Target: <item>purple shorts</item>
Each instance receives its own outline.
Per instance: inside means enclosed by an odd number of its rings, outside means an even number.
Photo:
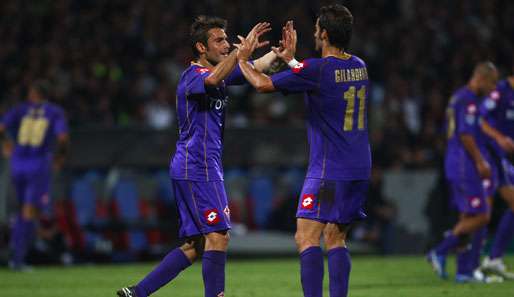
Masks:
[[[369,186],[369,180],[360,180],[340,181],[306,178],[304,183],[297,210],[296,217],[314,220],[325,223],[349,224],[356,220],[360,220],[366,218],[364,207]]]
[[[478,214],[490,212],[490,207],[487,201],[488,193],[495,191],[488,189],[488,185],[491,184],[490,188],[493,188],[492,182],[469,180],[448,180],[451,196],[451,201],[460,213],[471,214]]]
[[[179,232],[179,237],[184,238],[211,233],[218,231],[230,230],[230,213],[223,181],[201,182],[195,181],[171,179],[179,216],[180,225]]]
[[[11,175],[17,198],[20,205],[29,204],[36,208],[41,212],[49,212],[51,209],[51,205],[49,197],[50,180],[51,173],[49,168],[43,168],[39,170],[29,170],[21,166],[11,166]]]

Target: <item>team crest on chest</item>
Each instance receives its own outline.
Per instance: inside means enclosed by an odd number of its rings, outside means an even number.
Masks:
[[[220,222],[220,217],[219,213],[217,209],[209,209],[204,212],[204,217],[208,225],[214,225]]]
[[[315,195],[313,194],[305,194],[302,196],[301,203],[301,207],[302,209],[306,209],[308,210],[313,209],[315,201]]]

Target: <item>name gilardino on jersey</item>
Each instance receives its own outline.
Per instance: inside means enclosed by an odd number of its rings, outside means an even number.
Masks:
[[[335,75],[335,83],[348,82],[367,80],[368,79],[368,75],[367,70],[364,66],[360,68],[344,69],[337,69],[334,71]]]

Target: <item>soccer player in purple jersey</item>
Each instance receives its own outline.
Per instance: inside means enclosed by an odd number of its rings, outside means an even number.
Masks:
[[[0,143],[6,134],[8,143],[15,145],[11,155],[10,168],[12,178],[20,208],[12,229],[10,245],[11,255],[9,264],[12,269],[22,271],[28,269],[25,262],[25,257],[35,235],[38,218],[42,215],[50,215],[50,209],[49,188],[53,162],[61,162],[66,154],[69,136],[67,123],[62,108],[46,101],[48,84],[42,81],[34,81],[28,89],[28,101],[15,106],[6,113],[0,122]],[[54,148],[58,154],[53,154]]]
[[[176,151],[170,163],[170,175],[179,214],[180,224],[179,236],[186,240],[183,245],[173,250],[161,261],[157,267],[135,286],[122,288],[116,294],[121,297],[147,297],[172,280],[183,270],[190,266],[198,257],[202,256],[202,272],[206,297],[224,297],[226,255],[229,239],[230,220],[226,194],[223,183],[223,170],[221,160],[222,155],[225,108],[228,99],[225,87],[247,82],[236,65],[238,48],[231,52],[225,31],[226,21],[219,18],[202,16],[197,18],[191,27],[192,48],[195,60],[183,73],[177,88],[176,104],[179,132],[179,138],[176,145]],[[258,42],[258,37],[270,30],[270,23],[259,23],[250,32],[246,38],[256,42],[256,47],[265,46],[268,42]],[[253,62],[261,71],[271,66],[271,62],[275,60],[277,54],[271,52]],[[240,48],[245,50],[246,44]]]
[[[493,158],[499,171],[499,192],[501,196],[507,203],[509,207],[504,213],[501,219],[488,257],[485,258],[480,269],[487,273],[493,273],[501,276],[506,279],[514,279],[514,273],[508,272],[505,265],[502,260],[504,252],[514,235],[514,167],[509,161],[508,157],[514,153],[514,76],[511,76],[506,79],[499,82],[496,88],[484,102],[481,106],[481,112],[483,117],[482,126],[483,132],[490,137],[489,147]]]
[[[491,161],[491,157],[486,147],[486,137],[482,132],[480,124],[479,109],[482,98],[491,92],[495,87],[498,76],[496,68],[491,62],[484,62],[477,65],[468,84],[455,92],[450,100],[447,110],[447,132],[448,140],[445,161],[445,172],[449,187],[453,204],[457,207],[460,214],[459,220],[452,230],[448,231],[444,240],[432,250],[428,254],[427,258],[435,271],[441,278],[447,278],[446,265],[446,255],[455,248],[458,252],[456,282],[462,282],[474,281],[473,270],[477,266],[473,262],[478,256],[470,256],[470,254],[479,254],[483,234],[481,229],[486,226],[490,218],[490,198],[495,191],[496,181],[495,168]],[[476,243],[472,245],[475,249],[470,249],[468,244],[472,237]]]
[[[252,51],[240,50],[238,54],[240,68],[249,82],[260,92],[304,93],[307,110],[307,128],[310,150],[309,165],[297,209],[297,230],[295,238],[300,255],[301,281],[305,297],[321,297],[323,289],[324,259],[320,244],[322,235],[328,254],[329,288],[331,297],[340,297],[347,296],[351,263],[350,255],[345,243],[348,227],[353,221],[365,218],[363,207],[369,184],[371,165],[371,157],[368,136],[366,111],[369,82],[365,63],[358,57],[347,52],[351,37],[353,22],[353,16],[347,8],[341,5],[322,6],[316,22],[314,38],[317,50],[321,50],[321,58],[306,59],[301,64],[294,59],[294,51],[296,47],[296,32],[292,27],[292,22],[288,23],[281,43],[282,49],[274,48],[278,56],[294,68],[268,77],[247,62]]]

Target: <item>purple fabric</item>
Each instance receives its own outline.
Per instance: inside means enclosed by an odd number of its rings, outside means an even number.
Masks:
[[[201,181],[216,181],[223,180],[222,156],[223,144],[223,135],[225,119],[225,106],[228,99],[224,82],[219,87],[205,86],[204,80],[210,75],[210,70],[197,64],[192,64],[182,75],[177,88],[176,106],[179,132],[179,138],[176,144],[176,151],[170,163],[170,176],[174,179]]]
[[[494,259],[503,257],[503,255],[508,245],[512,240],[514,236],[514,214],[511,209],[507,209],[504,213],[502,217],[496,233],[495,237],[490,253],[490,258]]]
[[[202,182],[179,180],[172,180],[173,189],[176,203],[179,214],[179,220],[180,224],[179,231],[179,237],[182,238],[219,231],[227,230],[231,228],[227,197],[225,191],[224,185],[222,181]]]
[[[218,251],[205,251],[202,258],[202,272],[204,283],[205,297],[220,297],[224,296],[225,286],[225,272],[226,256],[226,252]]]
[[[457,247],[459,243],[459,238],[453,234],[449,234],[435,249],[436,253],[439,255],[446,255],[450,252],[449,251]]]
[[[460,135],[464,134],[472,136],[477,144],[480,151],[487,160],[492,160],[486,148],[486,144],[487,138],[480,128],[479,113],[479,105],[482,100],[467,87],[462,87],[453,94],[447,108],[447,134],[448,138],[447,147],[445,158],[445,169],[446,177],[451,180],[469,180],[473,181],[480,180],[476,166],[470,156],[465,149],[460,139]]]
[[[311,219],[325,223],[330,222],[344,224],[348,224],[354,221],[366,218],[364,207],[369,185],[369,181],[365,180],[345,181],[333,181],[318,179],[306,178],[303,187],[298,204],[296,216],[298,217]]]
[[[274,87],[285,94],[304,92],[307,111],[307,130],[310,156],[307,177],[335,180],[362,180],[369,179],[371,171],[371,158],[367,127],[367,118],[366,114],[369,84],[365,62],[355,56],[348,55],[344,57],[329,57],[313,59],[308,59],[293,69],[278,73],[271,77]]]
[[[35,222],[32,220],[27,220],[22,218],[19,214],[16,219],[15,223],[12,229],[12,235],[10,244],[13,255],[11,259],[16,267],[25,264],[25,259],[29,249],[34,237],[35,231]]]
[[[346,297],[348,294],[348,289],[351,267],[351,258],[348,249],[344,247],[335,248],[328,251],[329,286],[330,297]]]
[[[182,271],[192,264],[180,248],[176,248],[169,253],[142,281],[137,284],[136,291],[139,297],[147,297],[171,281]]]
[[[318,246],[310,247],[303,251],[300,255],[301,281],[302,286],[304,294],[304,297],[322,297],[323,284],[324,264],[322,249]]]

